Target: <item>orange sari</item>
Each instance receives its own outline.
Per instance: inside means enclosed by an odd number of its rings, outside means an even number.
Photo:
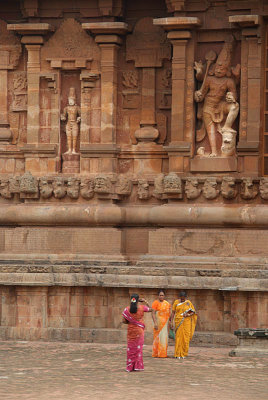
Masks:
[[[155,300],[152,305],[152,307],[156,312],[156,317],[158,329],[154,329],[154,334],[153,347],[152,356],[155,357],[163,358],[167,357],[168,337],[168,324],[170,312],[171,305],[165,300],[162,302]]]
[[[188,300],[181,303],[180,300],[176,300],[173,305],[173,311],[175,311],[175,357],[185,357],[188,355],[189,345],[194,333],[197,320],[197,316],[193,304]],[[188,317],[184,317],[183,313],[188,311],[192,311],[195,313]]]

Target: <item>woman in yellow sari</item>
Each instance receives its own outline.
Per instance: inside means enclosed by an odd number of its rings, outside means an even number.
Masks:
[[[163,358],[167,357],[168,337],[168,329],[170,313],[171,305],[165,299],[165,292],[161,289],[158,293],[158,300],[155,300],[152,305],[152,311],[153,311],[152,315],[154,323],[154,335],[152,356],[155,357]]]
[[[175,315],[175,358],[183,358],[188,355],[189,345],[194,333],[197,319],[197,316],[193,305],[190,300],[186,300],[187,294],[183,291],[179,293],[180,300],[175,300],[172,309],[172,313],[170,318],[171,324],[171,328],[174,329],[174,325],[173,320]]]

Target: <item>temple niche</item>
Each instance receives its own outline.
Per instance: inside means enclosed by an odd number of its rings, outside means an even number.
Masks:
[[[59,162],[58,166],[59,170],[65,173],[76,173],[80,172],[80,146],[84,143],[89,144],[91,134],[90,129],[93,118],[91,110],[91,90],[85,90],[87,80],[91,80],[94,84],[88,87],[93,88],[99,69],[98,63],[99,55],[98,50],[94,41],[82,28],[80,24],[71,18],[64,21],[42,49],[42,58],[43,68],[49,71],[53,71],[54,76],[52,78],[55,82],[55,107],[59,106],[58,110],[53,110],[58,119],[56,122],[59,133],[58,142],[58,156]],[[49,81],[49,75],[44,77]],[[43,103],[48,103],[49,99]],[[97,123],[100,125],[100,119]]]
[[[196,79],[199,83],[198,88],[194,94],[194,98],[197,105],[196,117],[197,121],[195,133],[195,157],[200,158],[198,160],[201,170],[205,170],[207,163],[207,168],[211,166],[211,162],[208,164],[207,158],[216,158],[219,168],[226,169],[226,161],[230,168],[236,170],[236,161],[237,155],[236,150],[236,146],[238,142],[238,129],[239,99],[240,77],[241,66],[239,63],[232,67],[233,55],[236,43],[234,38],[231,34],[226,40],[218,54],[214,51],[210,50],[205,53],[205,62],[195,60],[194,67]]]

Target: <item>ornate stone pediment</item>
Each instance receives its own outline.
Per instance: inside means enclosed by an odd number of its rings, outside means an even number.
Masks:
[[[70,17],[63,22],[55,33],[45,45],[42,50],[42,58],[48,60],[52,68],[73,69],[90,68],[90,64],[94,56],[94,52],[97,48],[93,39],[84,31],[79,23]]]
[[[127,38],[126,47],[126,59],[130,61],[134,59],[136,67],[161,67],[164,59],[170,59],[171,53],[170,45],[167,41],[165,32],[160,27],[153,25],[153,21],[151,17],[146,17],[139,20],[135,26],[133,34]]]
[[[6,22],[0,19],[0,69],[14,69],[18,64],[22,49],[21,50],[21,45],[19,40],[13,33],[8,31]]]

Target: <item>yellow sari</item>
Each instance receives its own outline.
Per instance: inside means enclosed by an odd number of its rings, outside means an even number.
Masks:
[[[184,357],[188,355],[189,345],[194,333],[197,319],[196,313],[188,317],[184,317],[183,314],[184,312],[191,311],[196,312],[193,305],[188,299],[180,304],[180,300],[176,300],[173,305],[172,310],[175,311],[175,357]]]
[[[171,304],[164,300],[162,302],[155,300],[152,305],[152,307],[156,312],[156,318],[158,329],[154,329],[154,334],[153,347],[152,356],[155,357],[163,358],[167,357],[168,337],[168,324],[170,313]]]

